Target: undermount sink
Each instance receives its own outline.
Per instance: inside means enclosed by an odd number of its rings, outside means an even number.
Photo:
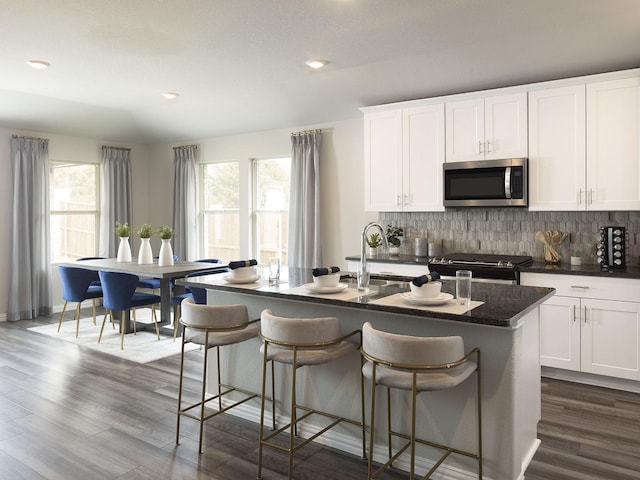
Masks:
[[[404,288],[409,289],[409,281],[397,280],[392,280],[384,278],[370,278],[369,286],[390,287]],[[357,281],[355,277],[349,276],[343,276],[340,280],[341,283],[345,283],[349,285],[356,285]]]

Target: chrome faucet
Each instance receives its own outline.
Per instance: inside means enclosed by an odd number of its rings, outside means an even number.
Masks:
[[[377,222],[369,222],[364,228],[362,232],[361,249],[361,270],[363,273],[367,271],[366,269],[367,265],[366,254],[367,236],[369,229],[375,227],[379,229],[381,238],[382,239],[383,247],[388,250],[389,247],[385,232],[382,226]]]

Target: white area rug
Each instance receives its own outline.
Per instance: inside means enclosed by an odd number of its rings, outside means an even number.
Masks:
[[[108,319],[105,325],[103,336],[100,344],[97,343],[103,315],[98,315],[97,325],[93,325],[91,316],[81,318],[78,338],[75,337],[76,321],[64,321],[59,332],[57,332],[58,322],[42,326],[29,328],[28,330],[53,337],[80,345],[111,355],[139,363],[146,363],[180,353],[181,339],[177,338],[174,342],[172,337],[161,335],[159,341],[154,331],[139,331],[135,334],[126,334],[124,340],[124,350],[120,350],[120,335],[117,323],[115,331]],[[138,324],[147,323],[145,312],[142,308],[137,311]],[[196,344],[186,344],[185,351],[199,348]]]

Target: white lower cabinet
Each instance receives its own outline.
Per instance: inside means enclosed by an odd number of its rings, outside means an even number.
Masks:
[[[541,365],[545,366],[640,381],[640,302],[632,301],[638,297],[634,294],[640,286],[640,280],[563,275],[522,273],[520,284],[556,288],[556,295],[540,306],[540,345]]]

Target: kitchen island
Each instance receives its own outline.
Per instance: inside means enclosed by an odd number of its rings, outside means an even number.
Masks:
[[[369,292],[360,292],[346,279],[344,289],[331,295],[309,291],[305,286],[312,282],[311,270],[291,269],[284,272],[280,286],[269,286],[264,279],[248,284],[228,283],[226,274],[211,275],[180,280],[182,284],[208,289],[208,304],[246,304],[252,317],[258,317],[263,309],[269,308],[277,315],[296,317],[337,316],[345,332],[360,328],[368,320],[376,328],[396,333],[426,336],[460,335],[464,338],[466,350],[479,347],[482,353],[483,448],[484,479],[507,480],[521,479],[538,446],[537,425],[540,418],[540,382],[538,306],[553,294],[554,289],[495,284],[473,284],[471,311],[461,311],[457,305],[419,306],[407,303],[403,296],[409,289],[405,282],[374,281]],[[436,441],[472,451],[476,449],[474,382],[468,382],[454,389],[422,394],[419,398],[419,434]],[[299,394],[306,403],[355,419],[359,418],[358,359],[348,357],[338,362],[304,371]],[[224,352],[222,362],[229,375],[225,382],[259,392],[261,377],[261,358],[258,340],[251,340]],[[320,438],[330,446],[359,455],[359,434],[353,427],[346,426]],[[434,478],[461,479],[477,478],[474,461],[453,456]],[[374,458],[384,456],[386,436],[381,415],[377,431]],[[418,466],[426,470],[432,465],[436,452],[418,449]],[[276,399],[283,399],[290,388],[276,368]],[[393,395],[391,409],[406,412],[408,396]],[[256,405],[249,405],[235,413],[255,421],[259,418]],[[302,436],[309,436],[319,430],[319,425],[309,423],[299,430]],[[454,282],[443,281],[443,292],[452,293],[455,288]],[[407,468],[401,459],[395,466]]]

